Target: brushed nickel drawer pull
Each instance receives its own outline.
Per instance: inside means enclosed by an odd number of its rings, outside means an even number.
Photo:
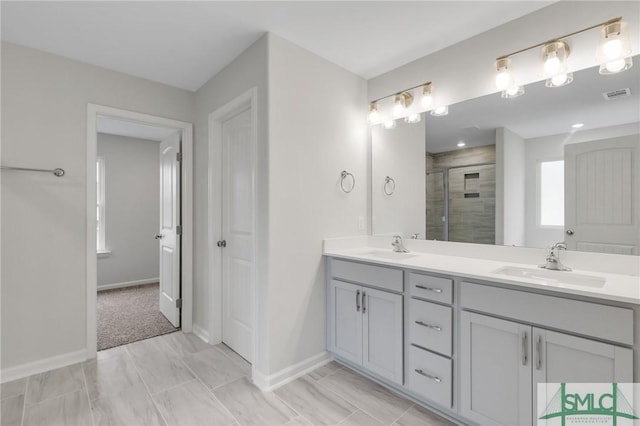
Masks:
[[[527,364],[528,359],[527,355],[528,347],[527,341],[528,337],[527,338],[527,333],[526,330],[523,334],[522,339],[522,365],[526,366]]]
[[[419,374],[434,381],[438,383],[440,383],[443,381],[439,377],[431,375],[426,373],[421,369],[415,369],[414,371]]]
[[[442,293],[443,290],[439,288],[436,288],[428,287],[420,285],[416,285],[416,289],[417,288],[425,290],[430,291],[437,293]]]
[[[415,323],[424,327],[425,327],[436,330],[437,331],[442,331],[442,328],[439,326],[428,324],[423,322],[419,320],[416,320]]]

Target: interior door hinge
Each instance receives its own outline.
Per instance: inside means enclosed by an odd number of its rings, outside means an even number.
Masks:
[[[177,152],[176,156],[176,160],[179,162],[182,161],[182,152]]]
[[[177,299],[176,300],[176,308],[181,309],[182,307],[182,300],[183,299],[179,298]]]
[[[176,234],[178,235],[182,235],[182,227],[181,225],[177,225],[176,230]]]

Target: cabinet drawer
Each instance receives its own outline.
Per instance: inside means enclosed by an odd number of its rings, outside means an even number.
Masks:
[[[452,354],[452,308],[414,299],[410,300],[410,321],[409,334],[410,342],[433,351],[449,356]]]
[[[389,290],[396,292],[403,292],[403,274],[402,270],[341,260],[335,259],[331,259],[330,269],[332,277],[336,279],[340,279]]]
[[[630,309],[533,293],[465,282],[461,283],[461,303],[464,308],[542,326],[571,332],[583,335],[633,346],[634,311]]]
[[[411,345],[409,356],[409,370],[407,375],[409,383],[410,390],[423,397],[428,400],[450,409],[452,405],[452,360],[415,347]]]
[[[451,304],[453,301],[453,280],[451,279],[438,277],[414,273],[409,273],[409,282],[411,290],[411,295],[418,297],[443,303]]]

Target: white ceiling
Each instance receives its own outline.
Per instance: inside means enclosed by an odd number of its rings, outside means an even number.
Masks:
[[[546,6],[553,2],[541,1],[287,1],[282,2],[264,1],[251,2],[239,1],[143,1],[135,2],[79,1],[62,2],[52,1],[1,1],[2,40],[22,45],[188,90],[195,91],[267,31],[277,34],[363,77],[368,79]]]
[[[568,135],[576,131],[570,126],[577,123],[583,123],[582,131],[604,127],[638,122],[640,118],[640,54],[634,58],[634,67],[622,73],[610,75],[600,75],[596,67],[574,73],[574,81],[566,86],[555,88],[546,88],[543,81],[527,85],[525,94],[517,98],[506,100],[501,98],[499,93],[488,95],[449,106],[449,115],[442,117],[426,116],[426,148],[428,152],[443,152],[457,149],[456,144],[461,140],[465,141],[467,147],[490,145],[495,144],[495,128],[505,127],[526,139],[554,135]],[[631,96],[605,100],[603,93],[626,88],[630,88]]]
[[[116,119],[111,117],[99,116],[96,124],[97,132],[102,133],[155,141],[161,141],[177,131],[176,129],[157,126],[124,120]]]

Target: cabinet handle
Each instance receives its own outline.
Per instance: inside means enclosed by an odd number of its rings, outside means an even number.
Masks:
[[[527,358],[528,360],[527,353],[527,342],[528,336],[527,338],[527,334],[526,330],[523,334],[522,339],[522,365],[527,365]]]
[[[442,383],[442,379],[436,376],[431,375],[426,373],[421,369],[415,369],[414,371],[419,374],[434,381],[438,383]]]
[[[360,296],[360,290],[357,290],[356,295],[356,311],[359,312],[360,310],[360,300],[359,302]]]
[[[436,288],[428,287],[420,285],[416,285],[416,289],[417,288],[425,290],[430,291],[437,293],[442,293],[443,290],[439,288]]]
[[[415,323],[424,327],[425,327],[436,330],[436,331],[440,331],[443,329],[439,326],[433,325],[425,323],[419,320],[416,320]]]
[[[362,293],[362,313],[364,314],[366,311],[366,294],[364,290]]]
[[[537,336],[536,345],[536,353],[537,357],[536,364],[536,369],[540,370],[542,366],[542,359],[541,361],[542,353],[542,347],[541,336],[539,335]]]

